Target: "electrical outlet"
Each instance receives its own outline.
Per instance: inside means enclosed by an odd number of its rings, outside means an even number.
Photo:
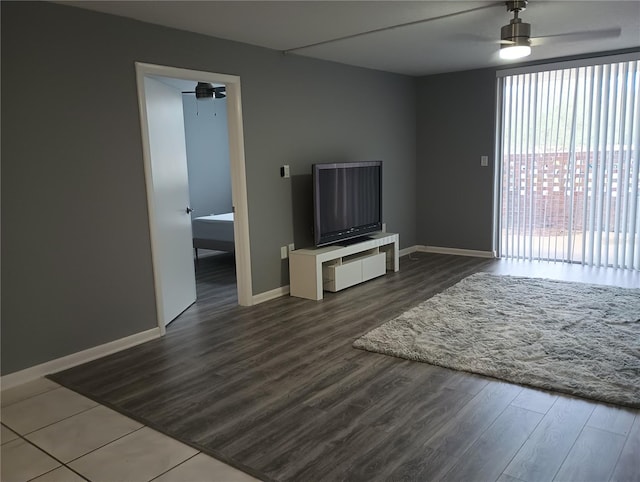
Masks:
[[[288,246],[288,251],[290,252],[294,250],[295,250],[295,246],[294,243],[290,243]]]
[[[287,246],[282,246],[281,249],[281,259],[283,259],[283,260],[288,258],[288,255]]]
[[[488,156],[484,155],[482,155],[481,158],[481,166],[483,167],[487,167],[488,165]]]

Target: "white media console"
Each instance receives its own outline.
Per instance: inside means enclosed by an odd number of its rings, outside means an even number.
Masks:
[[[377,233],[369,236],[367,240],[344,246],[329,246],[317,248],[295,250],[290,253],[289,267],[290,279],[290,295],[313,300],[322,300],[324,290],[335,292],[385,274],[387,270],[394,271],[399,271],[399,234],[383,233]]]

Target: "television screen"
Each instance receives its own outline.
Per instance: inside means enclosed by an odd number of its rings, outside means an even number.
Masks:
[[[314,235],[316,247],[359,237],[373,232],[380,231],[382,227],[382,161],[367,161],[363,162],[313,165],[314,217]]]

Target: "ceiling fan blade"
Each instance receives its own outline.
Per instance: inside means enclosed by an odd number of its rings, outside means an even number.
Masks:
[[[461,34],[456,34],[455,39],[462,42],[470,42],[486,44],[488,43],[493,44],[512,44],[516,42],[505,40],[498,40],[486,36],[470,33],[459,33]]]
[[[531,45],[534,46],[543,45],[555,42],[572,42],[610,38],[615,38],[620,36],[621,32],[621,28],[614,28],[610,29],[587,31],[569,32],[567,33],[543,36],[531,38]]]
[[[195,93],[195,91],[182,91],[181,93],[185,94],[184,93],[190,94],[191,93]]]

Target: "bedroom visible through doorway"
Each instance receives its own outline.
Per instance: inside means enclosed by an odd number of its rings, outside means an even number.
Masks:
[[[204,297],[210,297],[212,291],[224,293],[223,297],[236,296],[235,252],[231,174],[230,167],[226,88],[223,84],[216,84],[172,79],[176,86],[180,87],[182,97],[189,192],[197,295],[196,302]]]
[[[234,252],[233,210],[229,150],[226,89],[224,85],[199,82],[197,86],[209,86],[210,96],[196,95],[194,82],[179,80],[175,84],[181,88],[184,122],[185,139],[194,251],[197,270],[199,258],[221,252]]]

